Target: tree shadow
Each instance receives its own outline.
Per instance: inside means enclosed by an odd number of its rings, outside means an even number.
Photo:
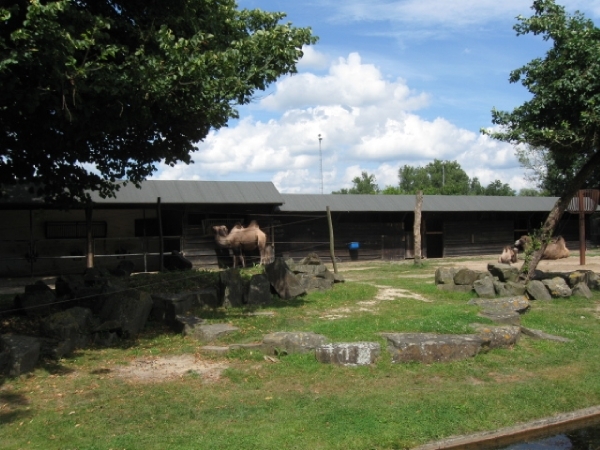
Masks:
[[[21,420],[32,416],[32,411],[25,409],[30,403],[27,397],[23,394],[11,392],[0,392],[0,426]],[[4,380],[0,377],[0,384],[2,384]]]

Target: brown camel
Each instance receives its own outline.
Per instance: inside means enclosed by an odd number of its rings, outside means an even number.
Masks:
[[[213,226],[213,230],[215,234],[215,241],[218,246],[232,250],[234,267],[237,267],[237,261],[240,260],[243,267],[245,267],[244,251],[251,251],[258,248],[260,255],[260,264],[268,264],[266,248],[266,235],[259,227],[256,221],[252,221],[245,229],[241,224],[236,224],[228,233],[226,225]]]
[[[517,261],[517,254],[514,249],[510,246],[504,246],[503,251],[498,260],[499,263],[507,264],[516,263]]]
[[[566,242],[562,236],[557,236],[549,242],[543,254],[541,259],[555,260],[569,257],[569,251],[566,246]],[[514,250],[517,254],[520,251],[526,251],[532,244],[530,236],[524,235],[514,243]]]

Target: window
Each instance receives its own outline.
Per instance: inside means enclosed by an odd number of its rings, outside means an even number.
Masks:
[[[61,239],[82,238],[86,238],[87,234],[86,231],[86,221],[75,221],[71,222],[45,222],[45,234],[47,239]],[[103,221],[101,222],[92,222],[92,238],[103,238],[107,236],[107,223]]]

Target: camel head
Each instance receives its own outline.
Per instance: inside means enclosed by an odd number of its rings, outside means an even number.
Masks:
[[[216,237],[220,237],[219,236],[223,237],[227,237],[228,233],[228,230],[226,226],[224,225],[221,225],[217,226],[213,226],[213,231]]]

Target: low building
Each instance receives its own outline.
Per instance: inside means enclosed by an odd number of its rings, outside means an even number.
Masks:
[[[153,271],[161,269],[162,256],[179,251],[197,266],[212,267],[227,260],[215,246],[212,230],[213,225],[247,224],[253,220],[257,221],[277,255],[299,257],[313,251],[328,259],[330,246],[327,208],[333,225],[335,256],[341,260],[354,259],[400,260],[414,257],[414,239],[413,232],[415,196],[280,194],[271,182],[148,181],[139,189],[130,184],[121,187],[115,198],[104,199],[94,194],[91,208],[74,208],[66,210],[45,203],[22,190],[5,190],[1,199],[0,276],[57,275],[82,271],[86,267],[89,244],[95,267],[113,268],[124,258],[134,261],[136,271]],[[503,246],[511,244],[516,238],[540,227],[557,198],[466,196],[424,196],[421,221],[422,255],[428,258],[499,254]],[[578,216],[565,213],[556,231],[565,237],[570,248],[578,248]],[[588,222],[586,236],[596,238],[592,234]]]

